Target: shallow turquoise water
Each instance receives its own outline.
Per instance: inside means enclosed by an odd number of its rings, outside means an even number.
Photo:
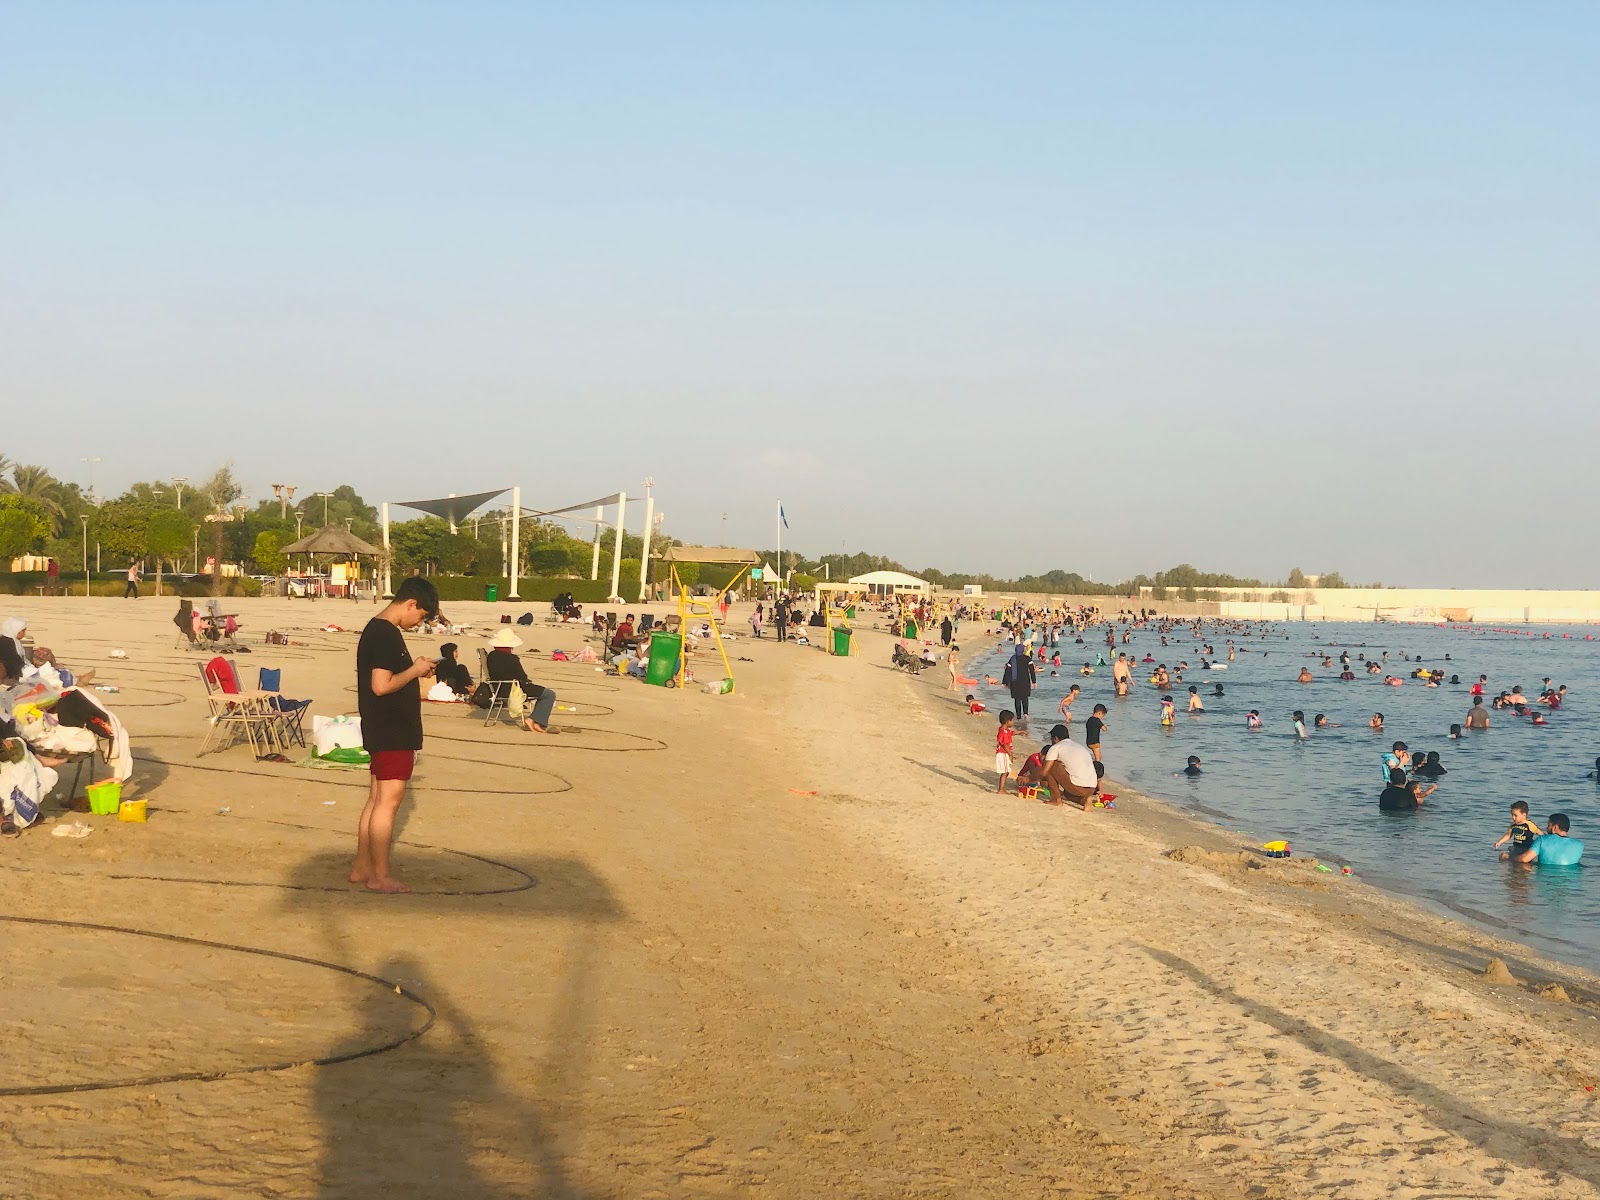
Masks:
[[[1043,671],[1032,704],[1031,735],[1046,737],[1060,699],[1073,682],[1084,689],[1075,705],[1074,738],[1097,701],[1111,710],[1102,745],[1109,777],[1248,833],[1251,844],[1287,837],[1297,852],[1348,864],[1367,882],[1427,899],[1507,935],[1526,939],[1555,956],[1600,970],[1600,871],[1572,868],[1527,868],[1501,863],[1490,845],[1506,830],[1512,800],[1526,799],[1540,827],[1553,810],[1569,814],[1573,835],[1589,844],[1586,858],[1600,864],[1600,784],[1586,777],[1600,752],[1600,641],[1582,640],[1593,629],[1554,629],[1550,638],[1390,624],[1299,623],[1277,626],[1269,637],[1234,635],[1239,658],[1224,671],[1202,671],[1199,642],[1185,630],[1169,633],[1166,649],[1154,629],[1140,630],[1123,649],[1174,666],[1186,659],[1192,667],[1171,690],[1179,712],[1176,729],[1162,729],[1149,665],[1137,668],[1131,697],[1115,698],[1109,666],[1081,679],[1076,666],[1106,652],[1103,630],[1086,634],[1084,647],[1062,639],[1060,676]],[[1543,676],[1568,686],[1568,700],[1544,728],[1496,710],[1489,730],[1449,741],[1448,726],[1464,721],[1478,674],[1489,675],[1487,698],[1516,684],[1536,696]],[[1398,739],[1413,751],[1437,750],[1449,772],[1419,812],[1380,813],[1381,755]],[[1384,671],[1407,679],[1400,689],[1385,686],[1355,663],[1356,681],[1339,682],[1338,653],[1347,647],[1352,657],[1390,652]],[[1296,739],[1289,714],[1297,707],[1343,726]],[[1427,666],[1460,675],[1462,683],[1429,689],[1409,676],[1420,657]],[[967,665],[974,676],[997,675],[1009,646]],[[1207,710],[1203,716],[1184,715],[1188,684],[1198,685]],[[995,711],[1009,701],[1003,689],[981,686],[979,695]],[[1190,753],[1202,757],[1204,774],[1196,779],[1179,775]],[[1258,708],[1264,729],[1249,733],[1244,714]],[[1305,655],[1323,649],[1335,659],[1330,670]],[[1204,633],[1225,660],[1226,633]],[[1374,710],[1386,714],[1382,734],[1366,728]],[[1303,665],[1311,665],[1314,683],[1294,682]],[[1226,695],[1209,695],[1220,681]]]

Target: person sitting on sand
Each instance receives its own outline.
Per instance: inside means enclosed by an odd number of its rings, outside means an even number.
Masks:
[[[1519,854],[1503,853],[1502,858],[1525,864],[1535,863],[1554,866],[1572,866],[1580,863],[1584,848],[1583,842],[1569,837],[1570,821],[1565,813],[1552,813],[1548,821],[1545,834],[1535,839],[1531,846]]]
[[[1396,768],[1389,772],[1388,782],[1379,798],[1379,809],[1386,811],[1407,811],[1417,809],[1436,789],[1437,785],[1427,785],[1415,780],[1408,782],[1404,770]]]
[[[503,629],[492,639],[487,657],[487,679],[494,683],[503,684],[515,682],[533,703],[533,712],[522,718],[522,727],[530,732],[549,733],[550,717],[555,705],[556,695],[553,690],[531,682],[516,651],[523,643],[510,629]]]
[[[440,646],[440,656],[435,665],[435,677],[438,681],[447,685],[459,696],[469,696],[473,689],[473,684],[467,668],[457,660],[458,647],[457,643],[446,643]]]

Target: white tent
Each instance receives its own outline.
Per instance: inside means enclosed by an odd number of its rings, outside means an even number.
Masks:
[[[902,572],[890,571],[875,571],[851,578],[848,583],[874,595],[892,595],[910,593],[930,595],[931,585],[926,581]]]

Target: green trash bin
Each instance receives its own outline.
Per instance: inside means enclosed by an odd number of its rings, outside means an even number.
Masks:
[[[658,631],[651,634],[650,649],[645,678],[646,683],[655,686],[665,686],[676,679],[682,652],[683,638],[681,634]]]
[[[851,653],[852,633],[850,628],[843,626],[838,626],[833,629],[833,655],[838,656],[847,656]]]
[[[904,621],[903,631],[903,636],[908,639],[916,640],[919,636],[917,622],[913,619],[908,619]]]
[[[856,619],[857,614],[855,605],[849,605],[846,610],[846,617],[851,620]]]
[[[498,596],[498,584],[490,583],[485,585],[484,592],[484,598],[485,602],[497,602]]]

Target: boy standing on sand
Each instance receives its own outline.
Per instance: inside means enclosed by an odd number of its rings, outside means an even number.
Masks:
[[[364,627],[357,649],[358,702],[364,745],[370,755],[371,786],[359,823],[357,852],[348,880],[380,893],[408,893],[411,889],[390,875],[389,857],[395,818],[414,768],[416,752],[423,746],[420,680],[434,675],[434,660],[424,656],[413,661],[401,631],[413,629],[424,620],[439,618],[439,597],[433,582],[416,576],[403,581],[390,603]]]
[[[1011,759],[1014,735],[1012,724],[1016,715],[1010,710],[1003,710],[999,713],[997,735],[995,766],[999,777],[996,794],[1004,794],[1006,790],[1006,783],[1011,774]]]

